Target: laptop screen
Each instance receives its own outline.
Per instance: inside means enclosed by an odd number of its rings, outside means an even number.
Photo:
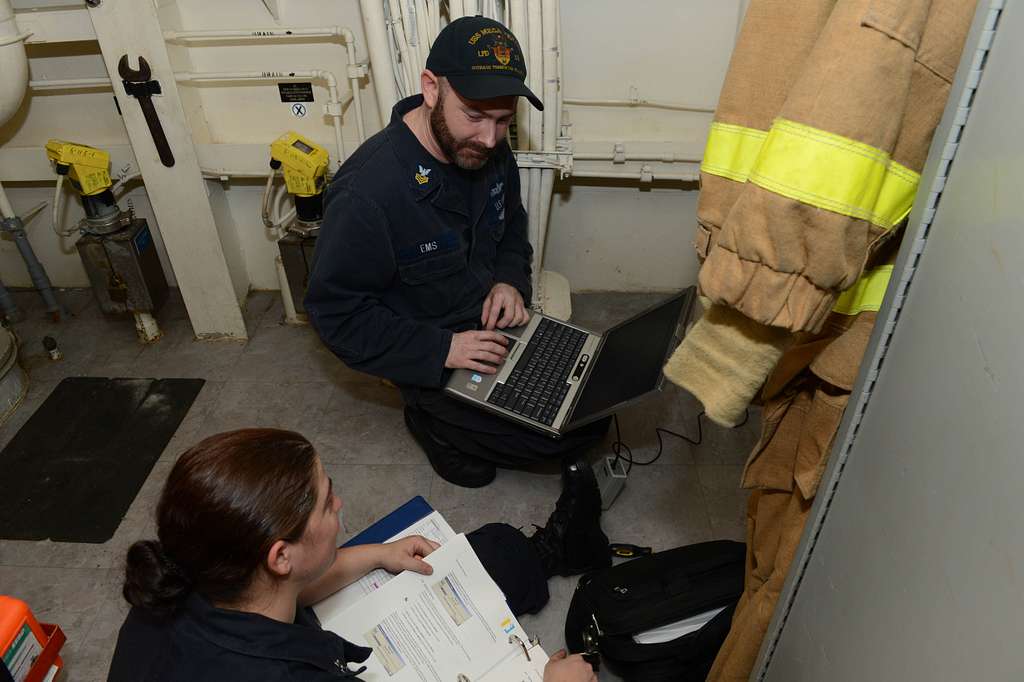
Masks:
[[[572,425],[657,389],[661,383],[662,369],[668,355],[674,348],[673,343],[682,312],[690,303],[693,289],[690,288],[604,333],[604,342],[594,367],[581,393],[570,421]]]

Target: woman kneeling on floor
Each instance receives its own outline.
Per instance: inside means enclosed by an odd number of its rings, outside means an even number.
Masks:
[[[358,680],[358,665],[372,652],[321,628],[311,606],[379,566],[395,574],[406,569],[429,575],[433,569],[421,559],[437,546],[419,535],[390,543],[336,549],[341,503],[312,445],[298,433],[274,429],[246,429],[210,436],[183,454],[170,472],[157,508],[157,540],[135,542],[128,552],[124,596],[132,606],[119,636],[107,682],[221,682],[225,680]],[[548,601],[547,578],[555,574],[570,575],[610,563],[606,538],[599,527],[600,501],[590,466],[566,466],[564,491],[547,525],[529,538],[506,524],[489,524],[466,536],[516,614],[538,611]],[[557,653],[545,669],[544,682],[596,682],[591,666],[580,657]]]

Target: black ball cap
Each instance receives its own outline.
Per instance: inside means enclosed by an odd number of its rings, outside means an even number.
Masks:
[[[459,95],[471,100],[481,100],[507,96],[522,96],[527,98],[536,109],[543,110],[542,101],[525,85],[526,65],[519,43],[510,30],[497,21],[480,16],[460,18],[449,24],[439,33],[432,46],[426,62],[426,68],[438,76],[445,76]]]

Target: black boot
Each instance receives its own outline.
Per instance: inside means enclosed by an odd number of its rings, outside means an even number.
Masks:
[[[432,433],[429,427],[430,417],[417,408],[406,406],[404,412],[405,422],[411,434],[425,452],[435,472],[445,480],[458,486],[470,488],[483,487],[493,481],[496,475],[496,468],[492,463],[462,452]]]
[[[568,576],[582,573],[612,565],[608,539],[600,526],[601,503],[600,494],[592,468],[583,458],[569,463],[563,470],[563,490],[546,525],[538,528],[529,540],[541,559],[547,576],[559,575]]]

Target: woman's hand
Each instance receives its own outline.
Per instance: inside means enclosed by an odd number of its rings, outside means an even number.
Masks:
[[[553,654],[544,669],[543,682],[597,682],[597,676],[591,665],[579,654],[568,656],[564,649]]]
[[[422,557],[427,556],[440,545],[422,536],[416,535],[381,545],[380,567],[395,575],[405,570],[409,570],[426,575],[432,574],[433,568],[427,563],[422,561]]]

